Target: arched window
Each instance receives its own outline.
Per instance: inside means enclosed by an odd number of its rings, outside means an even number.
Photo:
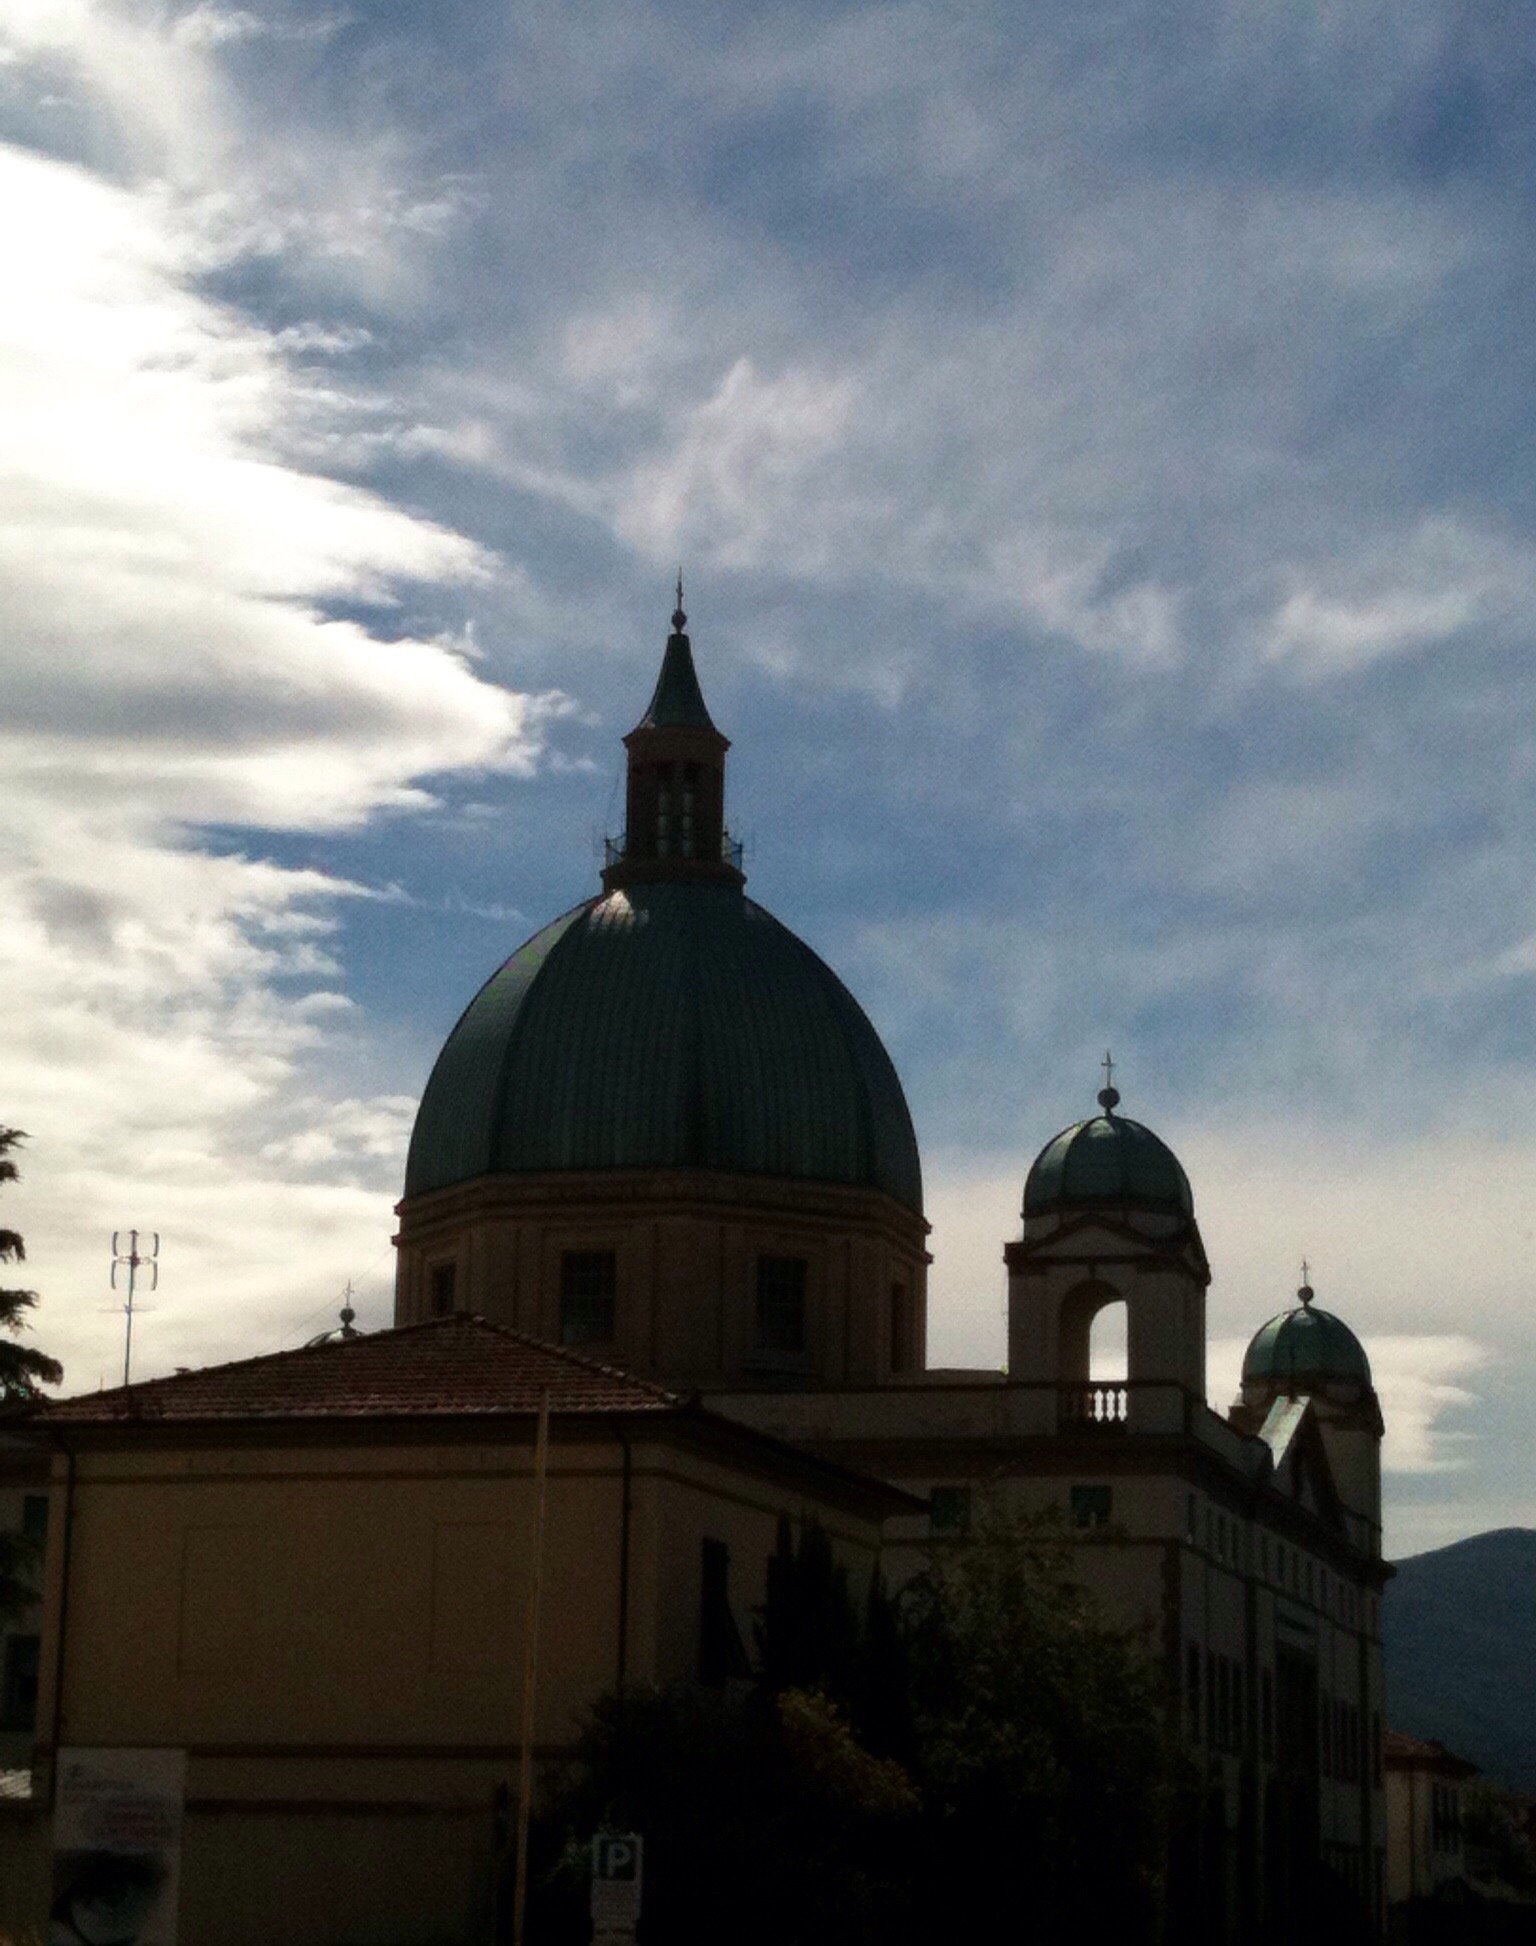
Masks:
[[[1128,1368],[1127,1307],[1123,1299],[1105,1303],[1093,1316],[1090,1327],[1088,1377],[1091,1384],[1124,1384]]]

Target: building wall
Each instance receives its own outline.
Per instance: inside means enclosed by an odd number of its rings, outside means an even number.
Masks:
[[[1432,1897],[1443,1884],[1465,1876],[1466,1864],[1462,1827],[1462,1777],[1445,1774],[1431,1761],[1389,1761],[1386,1772],[1387,1813],[1389,1824],[1389,1899],[1394,1906]]]
[[[554,1343],[562,1342],[561,1263],[565,1252],[612,1251],[616,1256],[617,1294],[614,1337],[580,1348],[673,1384],[783,1383],[786,1377],[840,1384],[875,1382],[892,1375],[890,1312],[893,1289],[906,1294],[906,1366],[921,1369],[926,1339],[926,1223],[880,1192],[701,1171],[493,1177],[400,1205],[395,1323],[414,1323],[433,1316],[434,1303],[472,1311]],[[760,1256],[804,1258],[807,1268],[804,1356],[767,1355],[754,1340],[756,1273]],[[451,1272],[452,1296],[446,1303],[436,1273]]]
[[[81,1451],[72,1492],[69,1601],[62,1611],[64,1460],[56,1462],[39,1740],[44,1788],[53,1721],[52,1657],[64,1613],[60,1744],[185,1747],[189,1757],[183,1880],[183,1946],[339,1946],[342,1941],[457,1942],[485,1928],[518,1755],[535,1498],[531,1438],[358,1436],[335,1440],[290,1426],[286,1435],[181,1440],[154,1432]],[[781,1515],[818,1518],[855,1574],[868,1574],[878,1553],[878,1520],[806,1478],[642,1428],[631,1432],[627,1676],[663,1684],[698,1675],[702,1542],[722,1541],[730,1551],[732,1603],[745,1641]],[[550,1448],[535,1746],[544,1757],[570,1748],[589,1705],[618,1682],[624,1452],[609,1424],[572,1431],[557,1421]],[[30,1884],[23,1824],[0,1825],[0,1888]],[[42,1923],[40,1911],[0,1909],[0,1926]]]

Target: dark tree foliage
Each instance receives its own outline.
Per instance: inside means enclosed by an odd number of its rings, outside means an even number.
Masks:
[[[717,1691],[682,1690],[610,1697],[599,1704],[584,1735],[570,1779],[540,1820],[530,1881],[530,1935],[554,1946],[574,1946],[588,1938],[589,1836],[600,1829],[639,1829],[647,1843],[642,1939],[674,1946],[716,1946],[725,1938],[742,1946],[878,1946],[901,1937],[905,1836],[916,1819],[916,1798],[902,1770],[865,1752],[828,1699],[792,1689],[742,1700]]]
[[[56,1384],[62,1379],[62,1368],[56,1360],[17,1339],[26,1326],[26,1313],[37,1304],[37,1292],[23,1288],[4,1288],[0,1290],[0,1414],[25,1408],[39,1398],[42,1385]],[[0,1533],[0,1619],[13,1620],[34,1601],[38,1550],[32,1541],[18,1533]],[[22,1130],[0,1125],[0,1185],[16,1181],[19,1171],[11,1152],[26,1138]],[[24,1241],[16,1231],[0,1227],[0,1265],[25,1261]]]
[[[975,1936],[1005,1935],[1027,1907],[1030,1938],[1044,1943],[1111,1934],[1127,1941],[1152,1938],[1175,1762],[1162,1683],[1143,1640],[1105,1625],[1090,1595],[1071,1579],[1072,1554],[1059,1516],[1023,1520],[985,1502],[968,1540],[937,1555],[904,1601],[915,1753],[914,1776],[924,1803],[927,1847],[919,1890],[929,1934],[945,1927],[955,1887],[965,1887]]]
[[[1045,1946],[1111,1929],[1129,1946],[1153,1939],[1158,1874],[1165,1849],[1172,1760],[1160,1684],[1141,1642],[1108,1628],[1070,1576],[1071,1553],[1058,1523],[1023,1522],[989,1511],[968,1544],[936,1555],[928,1573],[893,1605],[877,1576],[857,1605],[823,1531],[781,1523],[756,1636],[760,1675],[751,1693],[690,1689],[609,1698],[596,1709],[565,1787],[542,1822],[530,1899],[551,1944],[585,1938],[589,1836],[601,1827],[641,1830],[649,1847],[642,1942],[742,1941],[742,1946],[821,1946],[822,1941],[907,1946],[947,1937],[1027,1936]]]

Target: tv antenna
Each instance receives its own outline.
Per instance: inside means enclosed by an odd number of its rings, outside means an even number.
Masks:
[[[148,1272],[148,1288],[152,1291],[158,1287],[158,1259],[160,1248],[160,1233],[148,1233],[153,1240],[141,1247],[141,1234],[136,1228],[125,1232],[114,1232],[112,1239],[111,1287],[119,1289],[119,1269],[126,1271],[125,1300],[121,1307],[125,1320],[125,1343],[123,1383],[126,1387],[130,1380],[133,1320],[135,1315],[135,1300],[140,1272]],[[122,1249],[122,1239],[126,1233],[127,1249]]]

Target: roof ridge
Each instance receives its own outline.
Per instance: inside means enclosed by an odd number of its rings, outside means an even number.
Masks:
[[[674,1405],[683,1406],[690,1402],[688,1398],[624,1367],[610,1364],[520,1329],[489,1318],[478,1312],[456,1311],[450,1318],[425,1321],[431,1326],[452,1322],[470,1322],[530,1348],[548,1353],[583,1370],[630,1384],[648,1391]],[[420,1329],[416,1326],[399,1329]]]
[[[582,1370],[641,1389],[669,1405],[682,1407],[690,1403],[685,1397],[623,1367],[607,1364],[472,1311],[460,1310],[446,1315],[381,1328],[349,1338],[306,1343],[134,1381],[129,1384],[38,1400],[20,1416],[46,1415],[51,1407],[100,1402],[104,1407],[121,1400],[124,1411],[132,1411],[130,1402],[165,1391],[192,1386],[212,1373],[231,1373],[326,1354],[337,1355],[359,1346],[442,1332],[451,1328],[473,1325],[559,1359]]]

